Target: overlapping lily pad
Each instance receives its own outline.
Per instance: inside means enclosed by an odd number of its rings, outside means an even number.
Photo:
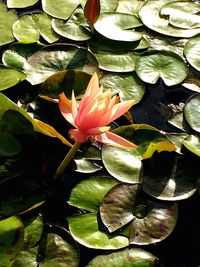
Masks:
[[[71,234],[76,241],[85,246],[90,248],[99,249],[109,250],[112,249],[117,249],[125,247],[129,245],[129,242],[127,237],[122,236],[118,235],[114,235],[112,236],[105,232],[101,231],[98,225],[97,216],[96,214],[89,213],[87,214],[78,215],[68,218],[69,224],[69,229]]]
[[[118,0],[118,6],[116,11],[122,13],[131,14],[131,15],[133,14],[137,16],[138,18],[139,16],[139,10],[140,10],[142,6],[145,2],[144,0],[136,1],[138,0]]]
[[[50,76],[55,73],[62,70],[68,69],[75,69],[84,71],[91,74],[98,70],[98,64],[95,58],[88,50],[84,48],[80,48],[74,45],[62,44],[54,45],[46,46],[46,47],[36,52],[29,58],[25,64],[25,70],[27,74],[27,80],[33,84],[38,84],[44,81]]]
[[[188,73],[188,69],[182,58],[180,57],[175,53],[168,51],[158,51],[154,50],[156,51],[151,51],[143,53],[142,56],[138,57],[135,64],[135,69],[140,79],[141,79],[145,82],[154,84],[159,80],[157,79],[162,78],[166,85],[169,86],[175,85],[181,83],[186,77]]]
[[[37,0],[7,0],[7,7],[10,8],[25,8],[33,5],[37,3],[39,1]]]
[[[109,190],[111,188],[118,183],[117,180],[116,180],[111,177],[106,177],[102,176],[104,177],[92,177],[82,181],[72,189],[70,197],[68,202],[69,204],[85,210],[93,212],[98,211],[101,202],[104,196]]]
[[[7,9],[7,7],[1,0],[0,5],[0,33],[1,31],[0,40],[0,45],[3,45],[11,43],[14,39],[12,32],[12,25],[17,21],[18,17],[15,11]]]
[[[140,10],[139,13],[140,18],[145,25],[147,27],[159,33],[171,36],[178,37],[188,38],[200,33],[200,28],[192,29],[184,29],[172,26],[169,23],[168,17],[161,16],[160,12],[161,12],[162,7],[167,4],[173,2],[173,0],[162,0],[158,1],[156,0],[152,0],[154,1],[149,1],[144,4]]]
[[[192,134],[193,135],[189,135],[183,142],[183,145],[190,151],[198,156],[200,156],[200,136]]]
[[[200,71],[200,49],[199,45],[200,39],[200,35],[199,35],[189,39],[189,40],[186,44],[184,49],[184,53],[188,62],[196,69],[199,71]]]
[[[200,115],[200,110],[199,106],[200,102],[200,94],[196,94],[187,101],[184,108],[184,115],[186,120],[192,129],[193,129],[198,132],[200,132],[200,119],[199,121]]]
[[[101,255],[97,256],[88,263],[87,267],[101,267],[102,265],[108,267],[123,267],[127,266],[136,267],[159,267],[163,266],[159,263],[159,259],[150,253],[144,250],[136,248],[129,248],[131,249],[126,249],[121,251],[115,252],[105,255]]]
[[[118,12],[113,13],[109,12],[106,13],[101,14],[99,18],[95,24],[95,28],[99,33],[105,37],[113,40],[124,41],[136,41],[141,39],[143,34],[139,32],[134,29],[142,25],[141,21],[136,17],[137,16],[121,13],[116,13]]]

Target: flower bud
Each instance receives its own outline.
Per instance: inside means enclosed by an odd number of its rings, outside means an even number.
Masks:
[[[92,26],[97,20],[100,14],[100,0],[87,0],[87,1],[84,8],[84,15],[87,20],[88,24]]]

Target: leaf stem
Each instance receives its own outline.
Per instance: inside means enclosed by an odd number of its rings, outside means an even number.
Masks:
[[[81,144],[82,143],[76,142],[73,146],[69,151],[59,166],[55,173],[54,178],[53,176],[54,180],[55,180],[62,175],[62,174],[68,166],[69,165],[71,161],[74,157]]]

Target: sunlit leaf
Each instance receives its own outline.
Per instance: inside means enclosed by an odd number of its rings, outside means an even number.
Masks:
[[[44,11],[48,14],[54,17],[62,19],[68,19],[69,17],[79,4],[79,0],[67,0],[69,1],[63,0],[59,0],[55,2],[54,0],[42,0],[42,6]]]
[[[198,156],[200,156],[200,136],[196,135],[190,135],[183,141],[183,145],[190,151]]]
[[[116,11],[120,13],[124,13],[134,15],[138,17],[139,15],[138,13],[142,6],[145,2],[144,0],[139,0],[141,1],[135,0],[118,0],[118,6]]]
[[[142,25],[141,21],[136,17],[137,16],[121,13],[107,13],[101,14],[94,26],[95,28],[99,33],[107,38],[114,40],[123,41],[136,41],[141,39],[142,38],[142,34],[134,29]]]
[[[154,84],[157,82],[159,78],[162,78],[166,85],[169,86],[175,85],[181,83],[186,77],[188,73],[188,69],[181,57],[180,57],[175,53],[168,51],[150,51],[144,53],[139,57],[136,59],[135,68],[136,72],[140,79],[141,79],[145,82]],[[177,73],[178,70],[178,75]]]
[[[115,252],[105,255],[98,255],[87,264],[87,267],[99,267],[103,266],[110,267],[117,267],[115,266],[122,267],[130,266],[133,267],[159,267],[163,266],[159,264],[159,262],[158,258],[154,256],[150,253],[144,250],[137,248],[129,248],[131,249],[126,249],[121,251]]]
[[[111,188],[118,183],[117,180],[116,180],[111,177],[102,177],[98,176],[96,177],[92,177],[82,181],[72,189],[70,197],[68,202],[69,204],[85,210],[93,212],[98,211],[101,202],[104,196],[109,190]]]
[[[195,131],[200,132],[200,119],[199,121],[200,115],[200,105],[199,107],[200,101],[200,94],[196,94],[187,101],[184,108],[184,114],[185,118],[188,123]]]
[[[128,246],[129,242],[127,237],[121,236],[112,236],[104,232],[99,229],[97,219],[97,215],[88,213],[88,214],[77,215],[73,217],[68,218],[69,224],[69,229],[71,234],[76,241],[85,246],[90,248],[99,249],[109,250],[110,249],[117,249],[122,248]]]
[[[199,44],[200,40],[200,35],[194,37],[190,39],[189,39],[185,46],[184,51],[184,53],[188,62],[196,69],[199,71],[200,71],[200,48]]]
[[[37,0],[7,0],[7,7],[10,8],[25,8],[33,5],[37,3],[39,1]]]
[[[0,81],[1,79],[0,87],[0,91],[3,90],[7,89],[17,84],[26,79],[26,75],[23,73],[15,69],[9,68],[2,65],[0,65]]]
[[[0,265],[2,266],[11,267],[16,257],[22,248],[23,246],[23,226],[22,221],[17,217],[13,216],[6,219],[0,221],[0,238],[1,242],[0,251]]]
[[[16,22],[18,17],[14,11],[12,10],[8,10],[6,5],[1,1],[0,4],[0,33],[1,31],[0,38],[0,45],[4,45],[12,42],[13,40],[14,42],[14,38],[12,34],[12,25]]]

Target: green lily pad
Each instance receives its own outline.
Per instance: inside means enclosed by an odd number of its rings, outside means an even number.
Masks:
[[[199,44],[200,40],[200,35],[194,37],[190,39],[189,39],[185,46],[184,51],[185,56],[190,65],[192,66],[199,71],[200,71],[200,48]]]
[[[129,243],[128,238],[124,237],[125,236],[114,235],[112,236],[100,230],[98,225],[97,216],[98,215],[89,213],[87,214],[77,215],[73,217],[68,218],[69,224],[69,229],[71,234],[76,241],[85,246],[90,248],[108,250],[112,249],[112,250],[116,249],[123,248],[129,245]]]
[[[37,266],[36,255],[37,257],[38,247],[35,247],[28,250],[24,251],[23,250],[21,251],[20,252],[17,258],[12,265],[12,267],[25,267],[27,266],[31,267],[35,267]]]
[[[83,9],[81,8],[77,8],[67,21],[58,19],[53,19],[52,22],[52,27],[56,33],[57,33],[62,36],[75,41],[84,41],[90,39],[92,35],[88,28],[83,25],[86,24],[86,19],[84,18]]]
[[[1,242],[0,253],[0,265],[2,266],[11,267],[12,264],[23,246],[23,224],[21,220],[17,217],[13,216],[6,219],[0,221],[0,238]]]
[[[118,183],[117,180],[116,180],[111,177],[106,177],[102,176],[104,177],[92,177],[82,181],[73,188],[68,202],[70,205],[78,207],[78,208],[93,212],[98,211],[101,202],[104,196],[110,189],[111,188]]]
[[[18,140],[12,135],[8,133],[0,131],[0,144],[1,142],[0,151],[0,157],[9,157],[14,156],[21,152],[22,150],[22,146]]]
[[[145,82],[155,84],[158,80],[161,77],[167,86],[170,86],[178,84],[182,82],[186,77],[188,73],[188,69],[182,58],[177,55],[176,53],[168,51],[149,51],[144,53],[139,57],[137,59],[135,65],[135,70],[140,79],[144,81]]]
[[[146,245],[159,242],[163,240],[169,236],[173,231],[177,221],[178,211],[178,207],[176,203],[166,202],[161,202],[154,200],[150,198],[146,200],[145,204],[143,198],[138,202],[138,206],[135,207],[136,215],[139,211],[139,213],[132,222],[130,237],[130,243],[136,245]],[[143,214],[141,214],[141,210],[147,212],[146,216],[143,217]]]
[[[145,2],[145,0],[139,0],[141,1],[133,0],[118,0],[118,6],[116,11],[120,13],[133,14],[137,16],[138,18],[139,16],[139,11]]]
[[[7,7],[10,8],[25,8],[33,5],[37,3],[39,1],[37,0],[7,0]]]
[[[190,72],[188,76],[186,78],[182,84],[182,86],[186,88],[195,92],[200,92],[200,73],[198,73],[194,70],[190,70]]]
[[[183,112],[178,112],[174,114],[168,121],[170,124],[185,132],[188,132],[189,131],[189,127],[186,123],[185,121]]]
[[[184,109],[184,115],[187,122],[190,126],[193,129],[198,132],[200,132],[200,119],[199,121],[200,115],[200,110],[199,106],[200,102],[200,94],[197,94],[193,96],[186,102]]]
[[[54,0],[42,0],[42,7],[45,12],[51,16],[56,18],[63,19],[68,19],[73,12],[77,7],[79,4],[79,0],[67,0],[69,1],[63,0],[59,0],[55,2]]]
[[[39,42],[40,36],[41,35],[47,42],[52,43],[58,40],[60,38],[53,31],[51,27],[51,20],[52,20],[47,14],[43,13],[44,14],[25,15],[21,16],[14,24],[12,28],[13,29],[13,33],[16,39],[21,42],[24,43],[30,43]]]
[[[1,82],[0,87],[0,91],[7,89],[17,84],[26,79],[26,75],[18,70],[3,66],[4,65],[0,65],[0,78]]]
[[[166,134],[167,138],[175,145],[176,149],[175,151],[180,154],[182,154],[181,149],[182,149],[184,138],[185,140],[188,136],[188,134],[186,133],[168,133],[170,134]]]
[[[126,249],[121,251],[115,252],[105,255],[98,255],[87,264],[86,267],[99,267],[103,266],[110,267],[124,267],[128,266],[135,267],[159,267],[163,266],[159,264],[159,259],[150,253],[144,250],[136,248],[129,248],[131,249]]]
[[[140,159],[135,149],[127,149],[108,146],[103,146],[102,151],[102,160],[104,165],[106,169],[111,175],[117,179],[122,182],[132,183],[136,183],[140,182],[140,176],[142,164]]]
[[[73,70],[66,70],[55,73],[48,78],[45,81],[42,85],[40,89],[40,96],[47,96],[51,98],[55,98],[58,99],[59,94],[63,92],[64,92],[67,97],[71,99],[72,90],[74,90],[76,98],[80,98],[84,93],[91,78],[91,75],[87,73],[81,71]]]
[[[99,165],[95,163],[90,160],[84,159],[74,159],[75,164],[76,166],[75,165],[75,170],[76,172],[87,173],[93,173],[102,169],[102,166]]]
[[[24,250],[26,250],[34,246],[38,243],[41,238],[43,229],[43,220],[41,215],[38,215],[35,219],[35,217],[27,219],[23,221],[24,223],[25,228],[24,229]]]
[[[137,190],[134,188],[138,188],[136,184],[132,185],[128,184],[124,184],[120,183],[111,188],[108,192],[103,199],[103,200],[100,207],[100,213],[101,219],[104,224],[111,233],[119,229],[127,224],[133,220],[135,216],[134,216],[133,212],[135,199],[137,194]]]
[[[169,16],[169,23],[174,26],[178,28],[187,29],[192,29],[200,27],[200,17],[198,14],[200,11],[200,5],[194,2],[186,1],[174,1],[176,2],[171,2],[163,6],[160,11],[160,14],[165,16]]]
[[[10,44],[9,49],[5,50],[5,51],[2,56],[2,61],[4,65],[15,68],[16,69],[23,70],[23,66],[26,61],[26,59],[30,56],[35,52],[41,48],[42,48],[42,45],[38,43],[22,44],[24,43],[15,43],[11,45]]]
[[[135,100],[135,103],[138,103],[142,98],[145,92],[145,86],[144,84],[138,77],[135,73],[120,74],[118,73],[109,73],[103,75],[100,80],[100,84],[103,85],[104,89],[111,89],[114,95],[115,94],[119,94],[121,102],[133,99]]]
[[[174,2],[174,0],[164,0],[156,1],[158,0],[153,0],[145,3],[140,10],[139,13],[140,18],[145,25],[147,27],[159,33],[164,34],[170,36],[188,38],[200,33],[200,28],[194,29],[183,29],[175,27],[169,24],[169,21],[167,17],[161,16],[160,12],[163,6],[169,3]]]
[[[5,112],[11,109],[16,111],[22,114],[26,119],[32,123],[34,130],[43,134],[51,137],[60,139],[60,141],[69,146],[72,146],[69,142],[52,127],[50,125],[46,124],[41,121],[32,119],[30,115],[23,109],[18,106],[8,98],[2,94],[0,94],[0,118],[2,117]]]
[[[188,158],[182,155],[176,155],[172,160],[171,165],[169,166],[166,158],[164,159],[157,157],[158,160],[152,159],[153,164],[149,174],[143,175],[143,181],[142,186],[144,191],[148,194],[156,198],[161,200],[174,201],[180,200],[188,198],[194,194],[196,190],[196,186],[198,178],[197,169],[197,165],[194,160]]]
[[[7,6],[2,2],[0,2],[0,33],[1,31],[0,40],[0,46],[3,45],[10,43],[14,41],[14,38],[12,32],[12,25],[17,21],[18,17],[16,13],[12,10],[7,9]]]
[[[190,135],[183,141],[183,145],[190,151],[200,157],[200,137],[196,135]]]
[[[105,37],[113,40],[124,41],[136,41],[141,39],[142,37],[142,33],[135,31],[135,28],[141,26],[142,24],[141,22],[136,16],[122,13],[114,13],[108,12],[100,15],[99,19],[97,21],[94,26],[98,33],[99,33]]]
[[[32,84],[38,84],[44,82],[48,77],[57,72],[63,70],[68,69],[72,69],[81,70],[90,74],[92,74],[96,71],[98,71],[98,64],[94,56],[88,50],[84,48],[80,48],[74,45],[62,44],[54,44],[56,45],[51,45],[44,48],[36,52],[29,58],[25,64],[25,70],[27,74],[27,80]]]

